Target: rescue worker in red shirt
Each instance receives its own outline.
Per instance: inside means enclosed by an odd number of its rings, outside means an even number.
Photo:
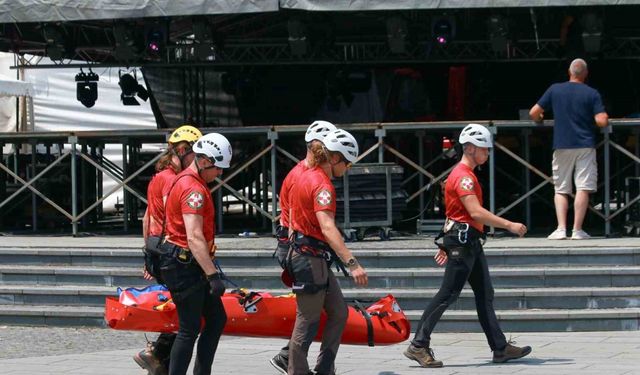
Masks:
[[[165,202],[168,191],[176,175],[189,165],[193,161],[194,155],[192,149],[193,143],[199,139],[202,135],[198,129],[189,125],[183,125],[175,130],[170,136],[168,142],[168,148],[155,165],[156,173],[149,183],[147,191],[147,200],[148,204],[143,221],[143,236],[146,243],[148,236],[158,236],[162,235],[165,212]],[[148,343],[147,348],[134,356],[134,361],[152,375],[167,375],[169,354],[176,334],[161,334],[155,342]],[[144,267],[143,272],[144,278],[148,280],[154,279]]]
[[[493,147],[492,135],[487,128],[478,124],[469,124],[462,131],[459,137],[459,143],[462,147],[463,153],[461,160],[451,172],[446,181],[445,192],[446,219],[443,231],[436,240],[444,236],[443,245],[438,244],[439,250],[435,257],[436,263],[441,266],[446,264],[442,285],[425,310],[417,327],[414,338],[404,354],[408,358],[416,361],[423,367],[443,367],[442,361],[436,360],[430,345],[430,335],[443,313],[458,297],[466,282],[470,284],[474,293],[478,317],[490,347],[493,352],[493,362],[500,363],[526,356],[531,352],[530,346],[516,347],[506,340],[498,322],[493,305],[494,291],[491,281],[488,266],[482,246],[484,225],[503,228],[521,237],[527,233],[526,225],[510,221],[495,215],[482,207],[482,190],[474,173],[474,168],[485,163],[489,155],[489,148]]]
[[[276,254],[279,263],[284,269],[286,257],[290,250],[289,233],[290,202],[289,201],[290,191],[296,183],[299,176],[305,171],[309,169],[309,166],[313,159],[311,148],[314,144],[320,144],[324,138],[328,133],[337,129],[332,123],[325,121],[318,120],[313,122],[308,128],[305,135],[305,140],[307,147],[307,151],[305,159],[299,162],[286,176],[282,184],[279,196],[281,209],[280,224],[276,231],[277,243]],[[270,360],[270,363],[283,374],[287,374],[289,351],[288,343],[280,352]]]
[[[161,274],[171,294],[177,310],[179,323],[179,330],[171,351],[169,369],[169,375],[185,375],[192,357],[195,341],[199,337],[195,360],[194,375],[210,375],[215,354],[226,320],[226,315],[221,298],[225,291],[225,287],[213,261],[215,248],[214,241],[214,204],[207,185],[222,174],[223,169],[230,166],[232,151],[229,141],[221,134],[211,133],[203,136],[193,146],[195,157],[192,163],[176,177],[167,198],[166,211],[166,235],[163,250],[172,255],[165,258],[161,264]],[[205,323],[201,331],[201,319]]]
[[[292,246],[286,267],[293,279],[293,290],[296,295],[297,307],[296,320],[289,345],[288,375],[333,375],[335,371],[334,364],[343,330],[348,316],[348,309],[339,285],[330,267],[330,262],[337,262],[348,267],[357,286],[365,286],[367,282],[367,274],[346,246],[335,222],[336,193],[330,178],[343,176],[358,156],[358,144],[352,135],[343,130],[335,130],[326,135],[322,143],[313,144],[310,150],[313,156],[309,164],[309,169],[301,174],[297,179],[306,183],[296,183],[290,193],[291,213],[290,222],[291,228],[294,232]],[[310,372],[307,357],[309,347],[318,330],[321,314],[324,309],[327,318],[323,333],[321,346],[314,372]]]

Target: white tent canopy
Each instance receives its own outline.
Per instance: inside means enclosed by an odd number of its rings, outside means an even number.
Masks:
[[[156,17],[199,15],[276,12],[282,9],[291,9],[311,11],[348,11],[381,10],[440,9],[533,7],[568,6],[630,5],[637,4],[639,0],[330,0],[182,0],[178,1],[172,0],[45,0],[38,1],[29,0],[0,0],[0,23],[23,22],[43,22]]]
[[[0,96],[20,96],[33,97],[35,93],[35,90],[32,84],[27,82],[12,79],[4,75],[0,74]]]

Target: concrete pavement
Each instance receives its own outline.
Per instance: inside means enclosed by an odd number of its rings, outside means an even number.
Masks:
[[[519,345],[532,345],[533,351],[529,357],[509,363],[497,365],[490,362],[491,356],[483,334],[457,333],[446,333],[434,334],[432,341],[437,358],[444,361],[445,367],[441,369],[425,369],[418,367],[416,363],[403,357],[402,352],[409,342],[387,347],[341,346],[336,363],[338,374],[358,375],[465,374],[542,374],[619,375],[640,374],[640,331],[627,331],[623,332],[531,333],[512,334],[511,338]],[[91,328],[0,327],[0,373],[7,375],[48,374],[52,375],[73,374],[100,375],[145,374],[130,358],[144,346],[144,334]],[[262,339],[231,337],[223,337],[213,368],[213,374],[238,374],[249,375],[278,374],[267,361],[278,352],[284,341],[279,339]],[[319,345],[315,343],[311,347],[310,364],[315,358]]]

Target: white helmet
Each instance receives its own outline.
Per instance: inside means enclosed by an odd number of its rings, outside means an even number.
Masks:
[[[471,123],[464,128],[461,132],[459,138],[459,143],[462,144],[471,143],[478,147],[489,148],[493,147],[492,135],[489,130],[485,126],[478,124]]]
[[[347,131],[340,129],[336,129],[326,135],[322,141],[326,148],[331,151],[340,152],[348,162],[353,163],[355,162],[358,156],[359,152],[358,144],[354,137]]]
[[[322,141],[328,133],[337,129],[336,126],[331,123],[326,121],[319,120],[313,122],[308,128],[305,135],[305,142],[309,143],[314,140]]]
[[[227,138],[219,133],[210,133],[203,136],[197,141],[193,147],[194,153],[204,155],[216,166],[220,168],[229,168],[232,155],[232,148]]]

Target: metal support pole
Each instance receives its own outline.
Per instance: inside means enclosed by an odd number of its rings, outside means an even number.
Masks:
[[[260,186],[260,190],[262,194],[261,198],[262,208],[265,212],[268,212],[268,200],[267,179],[267,175],[266,158],[262,157],[261,160],[261,166],[262,176]],[[267,227],[267,218],[262,214],[262,227]],[[276,189],[274,187],[274,192]]]
[[[13,161],[14,167],[13,172],[17,175],[19,175],[18,171],[19,165],[19,161],[18,161],[20,153],[20,147],[18,144],[14,144],[14,157]],[[14,179],[14,183],[18,183],[18,181],[15,177]]]
[[[88,203],[87,200],[87,163],[82,158],[80,167],[81,171],[81,202],[82,212],[86,209]],[[81,143],[81,150],[83,154],[88,154],[88,150],[86,141]],[[87,230],[86,229],[88,222],[88,217],[84,216],[81,220],[83,230]]]
[[[129,195],[126,189],[123,188],[123,222],[125,234],[129,232],[129,224],[128,220],[129,214],[129,207],[128,203],[129,199]],[[127,143],[127,139],[122,139],[122,161],[123,179],[126,179],[128,173],[127,161],[128,156],[127,149],[128,145]]]
[[[7,194],[7,174],[3,169],[0,173],[0,198],[3,202],[6,198]],[[0,163],[4,163],[4,148],[5,144],[0,142]],[[0,215],[0,226],[4,227],[4,215]],[[7,157],[7,163],[8,161],[8,155]]]
[[[635,155],[640,158],[640,128],[636,127],[634,130],[635,138]],[[640,176],[640,163],[635,163],[635,176]]]
[[[392,205],[392,200],[393,196],[391,178],[391,172],[392,166],[387,166],[385,169],[386,185],[386,189],[387,219],[387,223],[391,224],[393,219],[392,214],[393,216],[392,210],[393,206]]]
[[[278,134],[277,131],[269,130],[268,134],[268,138],[271,144],[271,182],[272,204],[272,216],[275,217],[277,216],[277,208],[276,185],[276,163],[277,153],[276,142],[278,138]],[[276,222],[272,220],[272,234],[275,234],[276,226]]]
[[[98,181],[97,177],[100,173],[99,171],[94,169],[91,180],[94,181],[92,188],[93,195],[92,196],[93,199],[97,199],[96,197],[97,185],[97,181]],[[93,210],[90,218],[90,222],[94,225],[98,224],[97,223],[97,210]],[[95,143],[91,148],[91,157],[95,160],[97,160],[96,145],[95,147]]]
[[[222,189],[219,189],[216,193],[216,221],[217,229],[218,233],[222,233],[224,229],[223,216],[223,204]]]
[[[67,138],[71,146],[71,172],[72,206],[72,234],[74,237],[78,235],[77,214],[78,209],[77,204],[77,168],[76,170],[77,160],[76,162],[77,155],[76,144],[79,139],[75,136],[71,136]]]
[[[32,138],[31,145],[31,162],[32,166],[31,171],[31,178],[35,177],[37,173],[37,169],[36,168],[37,164],[36,145],[36,141]],[[38,227],[37,216],[37,198],[36,194],[32,191],[32,226],[33,232],[37,232]]]
[[[524,159],[528,161],[531,160],[530,155],[530,139],[531,129],[523,129],[523,149]],[[527,227],[531,229],[531,201],[528,196],[525,201],[525,222]],[[524,194],[528,193],[531,189],[530,172],[528,168],[524,168],[524,181],[525,179],[524,188]]]
[[[0,201],[4,201],[6,194],[6,174],[4,171],[0,171]],[[0,163],[4,163],[4,143],[0,143]],[[0,215],[0,228],[4,228],[4,215]]]
[[[490,184],[489,182],[490,188],[490,212],[495,214],[495,174],[496,176],[495,169],[495,154],[494,147],[489,149],[489,174],[490,174],[489,178]],[[497,128],[490,123],[489,129],[493,135],[494,140],[497,133]],[[491,225],[489,230],[490,234],[495,234],[495,228]]]
[[[417,131],[418,141],[418,153],[419,165],[422,166],[424,165],[424,141],[425,131]],[[420,219],[423,220],[424,218],[424,192],[421,192],[419,198]],[[418,181],[419,187],[424,186],[424,176],[422,173],[418,173]]]
[[[610,134],[612,131],[612,124],[602,129],[602,131],[604,134],[604,142],[603,146],[604,150],[604,205],[605,227],[605,237],[609,237],[611,233],[610,202]]]
[[[350,205],[349,182],[349,175],[348,170],[343,176],[343,191],[344,213],[344,218],[343,229],[350,229]]]
[[[376,129],[375,131],[375,135],[378,139],[378,143],[381,144],[384,142],[384,138],[386,135],[386,130],[384,129]],[[384,161],[384,151],[383,147],[379,147],[378,150],[378,163],[383,163]]]
[[[97,187],[96,185],[97,190],[96,199],[103,196],[103,185],[104,173],[100,171],[97,171]],[[98,146],[99,166],[104,167],[103,159],[104,155],[104,151],[105,145],[100,143]],[[104,210],[103,209],[103,204],[99,204],[97,212],[98,219],[103,217]]]

